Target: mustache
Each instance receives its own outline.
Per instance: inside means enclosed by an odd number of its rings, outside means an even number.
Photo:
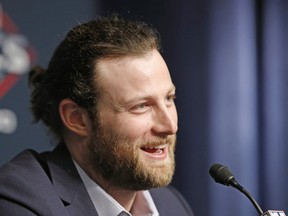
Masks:
[[[174,143],[176,139],[176,135],[172,135],[166,138],[152,138],[145,140],[140,141],[139,146],[142,147],[153,147],[166,144],[169,145],[175,144]]]

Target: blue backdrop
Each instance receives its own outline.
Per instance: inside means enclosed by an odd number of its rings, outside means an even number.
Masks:
[[[46,66],[55,47],[71,27],[79,23],[108,12],[117,12],[125,16],[141,19],[157,27],[161,35],[164,55],[177,88],[177,105],[179,117],[179,125],[178,144],[176,154],[177,165],[173,183],[185,196],[198,216],[249,216],[258,214],[246,197],[235,190],[215,183],[209,176],[208,171],[213,162],[222,163],[230,167],[237,179],[254,197],[263,209],[283,209],[288,215],[288,199],[286,182],[288,178],[288,161],[285,156],[288,147],[286,143],[288,139],[288,117],[286,113],[288,109],[288,74],[287,70],[288,58],[288,1],[282,0],[157,0],[134,1],[130,0],[79,0],[73,1],[65,0],[57,1],[33,0],[20,1],[12,0],[2,0],[0,10],[0,164],[4,163],[24,148],[32,148],[40,151],[53,148],[53,143],[43,126],[31,124],[32,117],[29,111],[29,91],[27,83],[27,70],[35,63]]]

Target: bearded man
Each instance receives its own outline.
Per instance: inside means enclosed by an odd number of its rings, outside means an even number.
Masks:
[[[170,215],[193,216],[192,210],[177,190],[169,185],[172,179],[175,166],[174,155],[177,127],[177,113],[174,101],[175,97],[175,87],[171,79],[167,66],[160,53],[160,45],[156,30],[141,22],[125,20],[116,16],[99,18],[77,26],[71,30],[57,48],[46,70],[38,66],[32,69],[29,75],[29,81],[33,89],[31,99],[31,108],[36,122],[41,120],[60,142],[52,152],[39,153],[28,149],[0,168],[0,210],[3,215],[62,215],[86,215],[113,216],[122,215],[145,216]]]

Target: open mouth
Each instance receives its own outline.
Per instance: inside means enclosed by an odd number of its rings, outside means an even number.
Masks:
[[[157,158],[160,159],[165,158],[167,153],[167,144],[161,144],[163,145],[153,146],[145,146],[141,147],[141,151],[142,150],[148,155],[151,157]]]

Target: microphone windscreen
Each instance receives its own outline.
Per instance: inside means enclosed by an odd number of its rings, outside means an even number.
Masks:
[[[210,176],[218,183],[225,185],[229,185],[229,180],[230,180],[235,177],[233,175],[228,168],[228,167],[225,166],[220,164],[213,164],[210,169],[209,172]]]

